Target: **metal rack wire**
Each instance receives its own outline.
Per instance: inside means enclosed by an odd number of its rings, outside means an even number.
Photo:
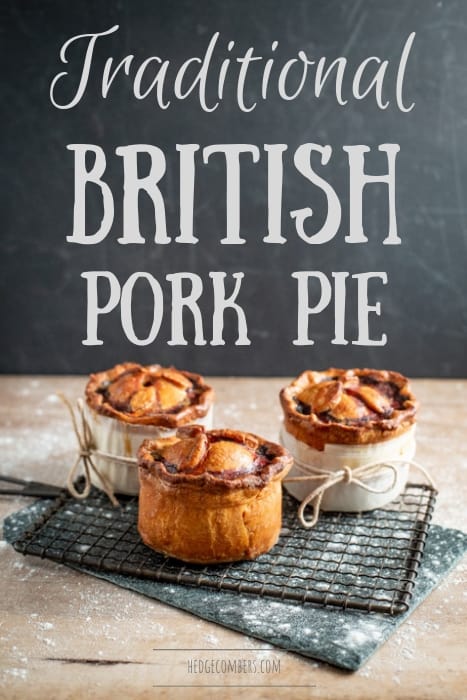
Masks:
[[[381,509],[361,514],[323,513],[314,529],[306,530],[301,527],[296,516],[297,502],[284,493],[283,525],[278,544],[268,553],[253,561],[212,566],[190,565],[158,554],[143,544],[137,532],[137,498],[121,498],[121,508],[114,508],[103,494],[95,488],[85,501],[76,501],[64,493],[14,544],[16,551],[98,570],[147,578],[161,582],[190,585],[277,598],[284,600],[395,614],[399,614],[407,610],[423,552],[435,499],[435,492],[430,486],[409,484],[398,500]]]

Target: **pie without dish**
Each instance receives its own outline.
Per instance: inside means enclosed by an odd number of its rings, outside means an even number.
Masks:
[[[281,527],[282,505],[281,481],[292,466],[292,458],[283,447],[251,434],[227,429],[207,431],[201,426],[180,428],[174,436],[144,441],[138,452],[140,487],[138,523],[138,530],[145,544],[159,552],[188,562],[199,563],[213,563],[253,559],[270,549],[277,541]]]

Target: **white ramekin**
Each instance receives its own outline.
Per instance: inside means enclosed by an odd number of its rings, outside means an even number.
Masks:
[[[314,475],[313,468],[333,472],[341,470],[346,466],[352,468],[376,462],[383,464],[396,460],[412,460],[416,451],[415,432],[415,424],[408,431],[397,437],[377,443],[361,445],[326,444],[324,451],[319,451],[298,440],[282,427],[280,434],[280,443],[294,455],[294,466],[287,477]],[[384,493],[375,493],[367,491],[356,483],[339,483],[331,487],[325,492],[320,506],[322,510],[330,511],[357,512],[372,510],[384,506],[398,497],[403,490],[407,481],[410,466],[399,461],[393,465],[397,471],[397,477],[394,483],[394,473],[389,469],[384,469],[379,474],[368,477],[359,477],[363,482],[373,489],[384,491]],[[321,482],[317,480],[283,484],[289,493],[300,501],[304,500]]]
[[[115,459],[109,459],[93,455],[93,460],[100,473],[108,479],[114,491],[121,494],[136,495],[139,491],[138,468],[136,461],[136,452],[144,439],[154,439],[174,435],[177,430],[156,426],[132,424],[99,414],[86,405],[86,417],[91,430],[95,449],[115,456]],[[205,417],[197,419],[196,423],[204,426],[210,430],[212,426],[213,409],[211,405]],[[91,481],[97,488],[102,488],[102,483],[96,474],[91,470]],[[126,458],[135,458],[135,464],[128,464],[118,460],[119,455]]]

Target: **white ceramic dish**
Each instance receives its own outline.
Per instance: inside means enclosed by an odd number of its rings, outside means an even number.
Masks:
[[[281,426],[280,443],[289,450],[296,460],[288,477],[312,475],[313,468],[331,472],[342,470],[345,465],[352,468],[375,462],[387,463],[393,460],[412,460],[416,451],[415,432],[415,424],[407,431],[398,437],[377,443],[362,445],[350,445],[328,444],[323,451],[319,451],[296,439]],[[400,462],[394,465],[397,470],[397,477],[394,483],[394,473],[387,469],[376,475],[360,479],[370,487],[385,492],[374,493],[367,491],[357,484],[342,482],[331,487],[324,493],[320,509],[330,511],[355,512],[372,510],[383,506],[398,497],[404,488],[408,477],[409,465]],[[289,493],[300,501],[307,497],[321,482],[309,481],[283,484]]]
[[[138,468],[136,461],[136,452],[144,439],[170,436],[175,434],[176,430],[157,426],[132,424],[99,414],[91,409],[86,405],[86,417],[92,432],[95,449],[116,456],[113,460],[93,455],[93,460],[99,472],[109,480],[115,492],[130,495],[136,495],[139,491]],[[212,428],[213,409],[212,405],[206,415],[195,422],[204,426],[208,429]],[[102,485],[97,475],[91,470],[91,482],[97,487],[102,489]],[[129,464],[118,460],[119,455],[126,458],[135,458],[135,464]]]

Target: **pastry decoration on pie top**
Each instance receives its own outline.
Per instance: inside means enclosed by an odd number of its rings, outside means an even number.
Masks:
[[[292,458],[283,447],[251,434],[227,429],[206,431],[202,426],[180,428],[174,436],[144,441],[138,451],[140,490],[139,500],[138,529],[145,544],[163,554],[194,563],[214,563],[253,559],[270,549],[277,541],[281,526],[282,502],[281,482],[292,465]]]
[[[212,420],[213,391],[200,375],[170,367],[166,368],[156,364],[145,366],[127,361],[105,371],[91,374],[85,390],[87,409],[87,416],[96,450],[115,456],[114,461],[95,455],[94,460],[100,472],[109,479],[115,491],[123,493],[136,494],[139,488],[136,460],[136,452],[143,439],[173,434],[179,427],[196,423],[210,427]],[[135,458],[135,464],[126,464],[117,457]],[[101,486],[99,479],[92,473],[93,484]]]
[[[384,463],[390,461],[412,460],[415,450],[415,423],[418,404],[412,392],[407,378],[394,371],[367,369],[339,369],[332,368],[322,371],[305,371],[279,393],[284,414],[281,441],[295,456],[294,476],[305,475],[317,470],[336,471],[346,466],[352,468],[380,460]],[[337,485],[328,490],[323,499],[322,508],[326,510],[368,510],[382,505],[394,499],[404,487],[409,469],[402,464],[398,470],[398,477],[393,489],[387,489],[387,493],[371,494],[353,483]],[[288,484],[287,489],[298,498],[303,499],[317,483]],[[381,490],[391,482],[391,474],[386,472],[373,477],[367,484]]]
[[[407,431],[415,422],[417,403],[406,378],[397,372],[382,370],[360,369],[343,370],[333,368],[323,371],[305,371],[279,394],[284,413],[284,423],[287,431],[315,449],[322,450],[327,443],[348,444],[365,444],[390,439]]]
[[[132,424],[163,426],[169,428],[176,428],[206,416],[212,404],[213,392],[200,375],[172,368],[166,368],[156,365],[143,366],[136,363],[127,362],[118,365],[107,371],[91,374],[86,390],[86,399],[89,407],[101,414]]]

